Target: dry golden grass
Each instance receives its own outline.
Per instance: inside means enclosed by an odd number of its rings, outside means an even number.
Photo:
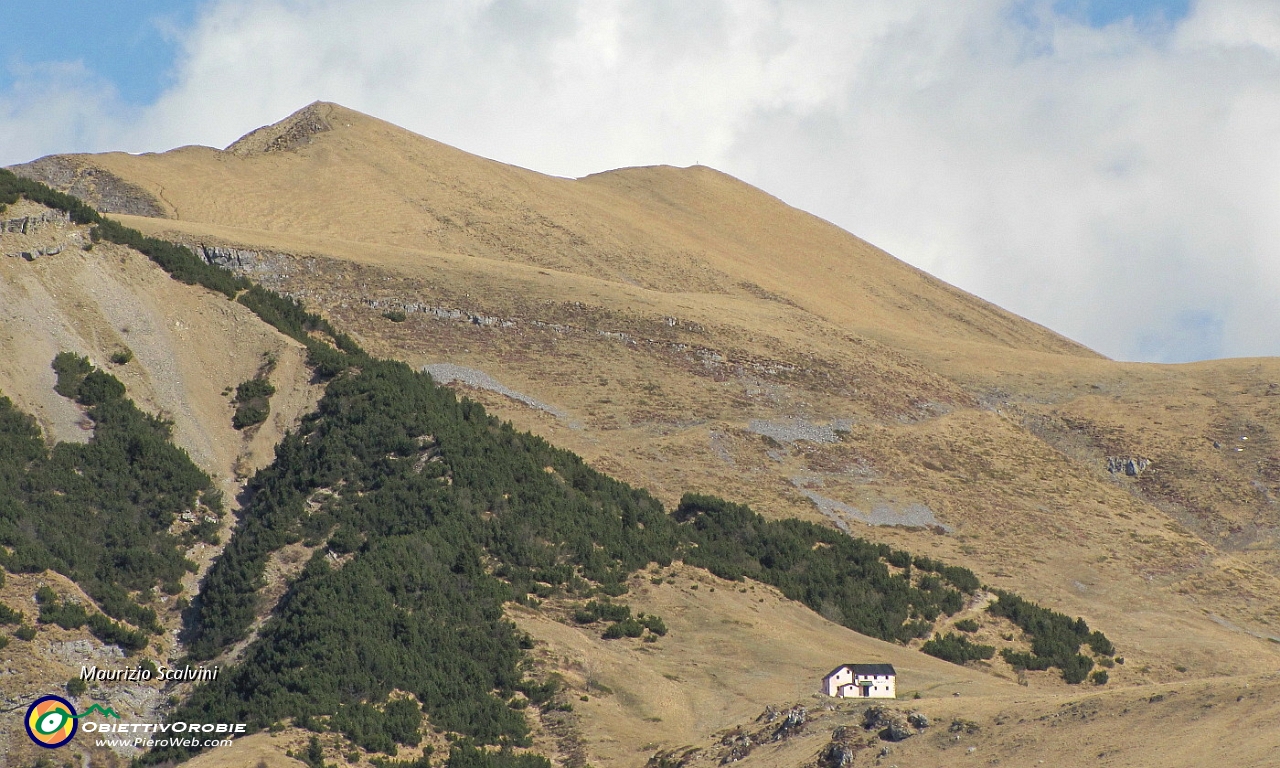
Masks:
[[[285,756],[285,751],[306,749],[307,737],[292,730],[279,734],[261,733],[238,739],[229,746],[216,748],[198,756],[185,764],[193,768],[298,768],[305,765],[302,761]]]
[[[49,439],[86,441],[88,424],[79,407],[54,392],[55,376],[49,364],[59,351],[80,353],[122,380],[138,406],[174,421],[175,440],[202,468],[219,478],[231,498],[233,468],[240,460],[255,468],[269,463],[281,434],[315,403],[320,389],[311,386],[301,346],[277,333],[242,306],[177,283],[136,252],[104,242],[85,252],[78,245],[88,241],[86,227],[52,234],[65,247],[63,252],[30,262],[15,258],[0,258],[0,355],[7,363],[0,368],[0,391],[37,418]],[[273,417],[255,431],[238,432],[231,428],[232,401],[222,392],[255,375],[268,355],[277,361],[272,378],[281,394],[272,399]],[[110,362],[111,353],[124,348],[133,352],[132,360],[123,366]],[[0,234],[0,244],[7,251],[14,236]]]
[[[816,710],[804,734],[778,743],[761,745],[737,765],[794,768],[814,765],[838,726],[851,727],[857,748],[852,766],[899,766],[903,768],[950,768],[957,765],[993,765],[1038,768],[1042,766],[1111,766],[1115,768],[1196,768],[1207,765],[1280,766],[1280,734],[1271,725],[1280,711],[1276,696],[1280,682],[1273,674],[1110,691],[1082,690],[1071,696],[1045,696],[1024,690],[1012,695],[948,698],[891,704],[895,710],[923,712],[932,722],[929,728],[900,743],[888,744],[862,728],[865,704],[844,704],[835,711]],[[687,764],[690,768],[717,765],[726,749],[715,742],[706,742]]]
[[[635,639],[602,640],[600,627],[581,628],[563,616],[558,622],[551,610],[515,608],[512,613],[519,626],[540,640],[533,654],[542,668],[563,675],[576,716],[576,733],[592,766],[630,766],[642,764],[655,752],[702,745],[711,735],[753,720],[767,707],[800,700],[813,707],[822,676],[843,662],[893,663],[900,676],[900,696],[909,697],[918,691],[924,701],[941,697],[1014,695],[1021,690],[1013,683],[849,631],[786,599],[765,584],[725,582],[700,570],[678,566],[634,578],[627,600],[634,610],[661,615],[671,632],[654,644]],[[556,752],[554,739],[546,739],[548,755]],[[665,583],[655,586],[648,579],[660,574]]]
[[[925,503],[952,532],[854,525],[854,533],[971,567],[993,586],[1011,589],[1105,630],[1129,662],[1098,700],[1117,718],[1134,686],[1197,686],[1224,698],[1241,677],[1274,668],[1280,653],[1280,564],[1273,547],[1280,520],[1280,448],[1273,441],[1280,401],[1280,360],[1237,360],[1166,366],[1115,362],[913,269],[853,236],[710,168],[637,168],[574,180],[554,178],[474,157],[337,105],[318,104],[223,151],[189,147],[161,154],[79,156],[57,162],[106,170],[148,194],[168,218],[121,217],[129,226],[195,244],[230,245],[264,252],[250,274],[328,314],[372,352],[419,365],[446,361],[476,368],[563,413],[561,418],[491,392],[462,388],[503,417],[584,455],[593,465],[673,502],[685,491],[707,491],[750,504],[767,516],[824,519],[799,486],[862,510]],[[793,606],[769,605],[766,619],[745,618],[734,594],[719,588],[714,597],[656,590],[635,602],[685,624],[655,651],[631,650],[534,615],[518,616],[569,674],[592,657],[624,679],[614,694],[583,703],[576,726],[604,764],[641,765],[647,743],[702,742],[761,705],[801,698],[826,644],[851,642],[846,632]],[[1142,745],[1180,765],[1161,729],[1202,728],[1207,740],[1229,721],[1226,707],[1200,713],[1171,696],[1142,719],[1056,719],[983,732],[1018,734],[992,754],[1019,766],[1042,748],[1046,764],[1071,764],[1074,739]],[[1026,689],[996,680],[999,664],[984,672],[992,693],[931,704],[995,717],[1016,707],[1047,714],[1067,699],[1095,696],[1033,674]],[[845,427],[834,442],[769,440],[752,430],[752,419],[796,419]],[[798,632],[802,614],[818,624],[800,656],[777,640]],[[1111,456],[1151,460],[1137,478],[1107,472]],[[956,752],[928,753],[921,738],[901,765],[946,763]],[[680,661],[719,658],[727,671],[717,679]],[[1271,737],[1248,735],[1239,757],[1264,756]],[[1122,751],[1113,764],[1162,764]],[[409,310],[402,324],[381,316],[395,307]],[[762,666],[784,670],[768,679],[751,677]],[[166,313],[177,300],[155,296]]]

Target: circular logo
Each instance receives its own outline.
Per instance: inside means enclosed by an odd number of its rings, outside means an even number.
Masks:
[[[50,695],[39,698],[31,704],[26,713],[25,724],[27,735],[39,746],[52,749],[64,746],[73,738],[78,728],[75,709],[71,703],[61,697]]]

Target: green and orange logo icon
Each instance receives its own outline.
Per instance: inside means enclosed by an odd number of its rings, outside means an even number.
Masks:
[[[39,746],[51,749],[61,747],[71,741],[78,728],[78,719],[74,705],[59,696],[48,695],[38,699],[29,706],[25,719],[26,731],[32,740]]]
[[[113,709],[94,703],[84,714],[77,714],[74,706],[68,700],[52,695],[47,695],[38,699],[29,706],[24,722],[28,735],[37,745],[52,749],[63,746],[69,742],[78,731],[78,719],[97,712],[104,716],[117,718],[121,717]]]

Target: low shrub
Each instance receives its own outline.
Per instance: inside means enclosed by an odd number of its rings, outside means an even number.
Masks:
[[[623,637],[636,638],[640,637],[645,631],[645,626],[634,618],[629,618],[614,624],[607,629],[603,635],[603,639],[618,639]]]
[[[241,383],[237,386],[234,401],[238,405],[232,419],[233,427],[238,430],[264,422],[270,414],[269,398],[277,391],[267,378],[260,376]]]
[[[962,665],[969,661],[991,659],[994,655],[996,649],[992,646],[973,643],[963,636],[951,632],[944,635],[936,635],[922,646],[921,650],[925,653],[953,663]]]
[[[23,623],[24,617],[21,612],[11,608],[7,605],[0,603],[0,625],[14,625]]]

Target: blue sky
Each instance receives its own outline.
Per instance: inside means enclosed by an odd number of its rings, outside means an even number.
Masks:
[[[90,73],[111,83],[126,104],[141,105],[154,101],[171,82],[171,70],[179,48],[180,32],[192,25],[201,3],[191,0],[135,0],[99,2],[92,0],[42,0],[37,3],[8,3],[0,23],[0,49],[3,53],[3,78],[0,87],[10,86],[15,78],[28,68],[53,63],[80,63]]]
[[[923,270],[1115,358],[1162,362],[1280,354],[1280,96],[1280,0],[393,0],[47,0],[10,4],[0,22],[0,165],[76,151],[161,151],[188,143],[220,147],[317,99],[337,102],[470,152],[555,175],[579,176],[621,166],[706,163],[851,231]]]
[[[90,75],[102,78],[114,86],[124,104],[136,106],[152,103],[172,83],[172,72],[183,32],[191,27],[205,1],[197,0],[44,0],[38,3],[15,3],[6,9],[0,28],[0,44],[4,68],[0,87],[11,85],[15,76],[29,67],[58,62],[81,63]],[[1099,27],[1132,18],[1143,23],[1157,18],[1173,22],[1186,16],[1191,0],[1055,0],[1054,11]]]
[[[1185,17],[1189,10],[1190,0],[1058,0],[1054,4],[1054,9],[1060,13],[1083,19],[1093,26],[1103,26],[1127,19],[1132,18],[1141,23],[1159,18],[1167,22],[1175,22]]]

